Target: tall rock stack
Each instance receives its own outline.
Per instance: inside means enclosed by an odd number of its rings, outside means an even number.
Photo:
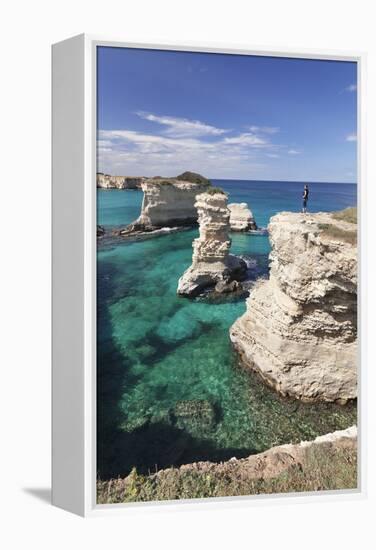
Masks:
[[[179,280],[177,293],[181,295],[194,296],[198,294],[207,287],[215,287],[221,291],[232,290],[236,289],[236,281],[242,280],[245,276],[246,270],[246,265],[244,261],[229,253],[231,242],[229,235],[229,223],[230,213],[227,206],[227,196],[223,191],[214,189],[210,191],[197,196],[195,205],[198,214],[199,230],[199,237],[193,241],[193,251],[192,264]]]
[[[272,251],[270,255],[271,265],[270,279],[258,283],[248,299],[246,313],[236,321],[230,330],[230,337],[244,364],[260,373],[264,380],[283,395],[287,395],[306,400],[322,400],[343,403],[356,397],[357,373],[357,268],[356,225],[345,221],[337,220],[331,215],[322,213],[307,216],[284,212],[271,218],[269,232]]]

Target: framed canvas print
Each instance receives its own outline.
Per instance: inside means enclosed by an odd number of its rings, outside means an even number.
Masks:
[[[358,435],[364,407],[361,371],[361,204],[364,199],[360,152],[362,56],[332,53],[256,51],[207,46],[126,44],[81,35],[53,45],[53,503],[83,516],[142,503],[192,504],[244,498],[257,502],[262,496],[331,497],[363,491],[364,480]]]

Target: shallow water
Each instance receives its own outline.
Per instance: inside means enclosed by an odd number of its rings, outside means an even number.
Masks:
[[[190,300],[176,296],[177,280],[191,263],[192,241],[198,230],[191,230],[140,242],[123,243],[112,246],[99,244],[98,253],[98,474],[102,479],[127,474],[133,466],[143,472],[198,460],[222,460],[261,451],[273,445],[306,439],[351,425],[356,419],[356,406],[308,405],[281,398],[261,382],[257,376],[241,369],[228,337],[229,326],[245,311],[244,298],[213,303],[202,299]],[[253,211],[259,226],[266,226],[270,216],[278,211],[299,209],[302,184],[281,183],[216,181],[230,194],[229,202],[247,202]],[[142,193],[138,191],[100,190],[98,194],[98,223],[108,228],[129,223],[139,215]],[[311,189],[311,211],[340,209],[356,204],[356,185],[316,184]],[[256,276],[268,277],[268,237],[233,234],[232,252],[252,256],[257,262]]]

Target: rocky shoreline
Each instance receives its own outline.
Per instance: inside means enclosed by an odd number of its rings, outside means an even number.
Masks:
[[[356,229],[354,224],[336,218],[330,214],[324,213],[305,215],[284,212],[271,218],[269,226],[270,241],[272,245],[270,279],[257,283],[247,302],[247,312],[230,328],[230,338],[244,365],[256,370],[266,382],[281,394],[308,401],[313,400],[335,401],[341,403],[357,398],[357,247],[350,238]]]
[[[174,178],[150,177],[112,176],[100,173],[97,174],[97,187],[101,189],[138,189],[143,191],[143,199],[140,216],[129,225],[112,230],[110,235],[130,240],[146,239],[178,231],[182,228],[192,228],[198,226],[198,212],[196,206],[196,197],[200,194],[215,189],[207,178],[197,173],[187,171]],[[230,231],[250,233],[260,231],[251,211],[246,203],[233,203],[226,206],[229,211],[229,227]],[[99,225],[97,231],[97,237],[103,237],[107,231]]]
[[[229,336],[242,366],[256,371],[264,382],[282,395],[308,402],[322,401],[344,404],[357,398],[357,265],[356,222],[342,213],[300,214],[282,211],[270,219],[268,230],[271,246],[269,279],[258,279],[246,303],[247,311],[230,327]],[[142,178],[140,185],[144,195],[140,216],[132,224],[108,234],[102,226],[97,226],[97,237],[104,243],[116,239],[138,240],[157,237],[199,226],[199,237],[193,241],[192,264],[178,280],[177,295],[195,297],[209,291],[213,295],[239,293],[243,288],[249,267],[242,258],[230,254],[230,231],[251,232],[257,230],[257,224],[251,211],[246,203],[228,205],[226,194],[200,175],[188,171],[175,178]],[[345,475],[351,470],[351,481],[338,481],[338,489],[355,487],[357,433],[354,427],[322,436],[312,441],[274,447],[263,453],[222,463],[200,462],[163,470],[145,477],[134,472],[122,479],[100,482],[100,499],[104,502],[120,502],[139,499],[125,496],[130,487],[133,495],[135,482],[140,488],[139,501],[182,497],[162,493],[161,486],[167,486],[173,477],[175,484],[192,475],[201,484],[203,478],[214,476],[212,493],[201,496],[221,496],[220,488],[224,478],[231,478],[231,494],[247,494],[271,492],[271,488],[279,487],[279,476],[290,476],[294,479],[286,490],[293,491],[297,470],[306,471],[308,478],[316,466],[311,462],[312,454],[319,453],[323,462],[326,454],[335,461],[341,453],[351,453],[351,468],[346,471],[346,456],[338,462]],[[236,493],[236,483],[240,480],[243,493]],[[153,494],[145,494],[145,487],[152,488]],[[186,498],[193,498],[196,494],[185,494]],[[318,486],[312,490],[329,488]]]
[[[102,504],[157,500],[166,500],[264,494],[353,489],[357,489],[357,427],[353,426],[347,429],[320,436],[311,441],[303,441],[297,444],[286,444],[271,448],[264,452],[241,459],[234,458],[222,463],[200,462],[184,465],[177,468],[169,468],[144,476],[133,470],[127,477],[97,482],[97,503]]]

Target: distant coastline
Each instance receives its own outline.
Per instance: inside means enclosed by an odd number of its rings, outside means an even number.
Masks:
[[[144,181],[155,178],[155,176],[125,175],[114,175],[101,172],[97,172],[97,187],[104,189],[108,188],[119,189],[125,189],[136,188],[132,185],[137,185],[137,189],[141,187],[141,182]],[[357,181],[353,182],[327,181],[317,181],[308,179],[296,180],[277,180],[267,179],[269,180],[252,178],[247,179],[241,178],[224,178],[210,177],[210,181],[225,182],[246,182],[244,181],[263,183],[271,183],[304,184],[306,183],[310,185],[322,184],[327,185],[327,184],[334,185],[357,185]],[[105,186],[100,183],[105,180],[112,182],[112,186]],[[125,185],[118,184],[124,181]],[[128,181],[131,185],[127,185]],[[169,175],[164,177],[169,178]]]

